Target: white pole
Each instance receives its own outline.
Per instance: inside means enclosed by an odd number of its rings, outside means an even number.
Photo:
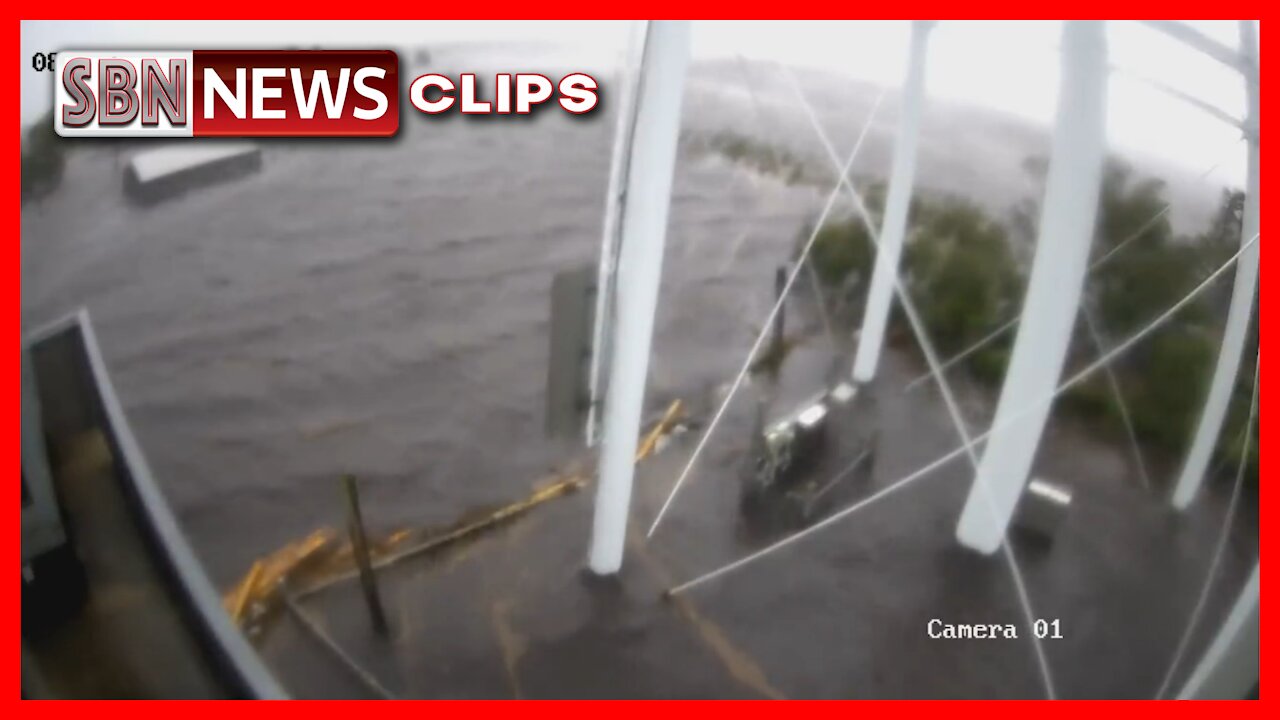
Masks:
[[[864,383],[872,380],[876,371],[892,301],[913,189],[920,120],[925,91],[925,74],[928,33],[934,23],[930,21],[915,21],[912,28],[909,64],[903,87],[902,109],[895,144],[891,175],[874,268],[852,373],[855,382]]]
[[[1237,265],[1232,297],[1219,355],[1199,424],[1175,487],[1172,500],[1174,507],[1181,510],[1189,506],[1201,486],[1223,425],[1240,364],[1247,336],[1257,284],[1259,267],[1259,244],[1254,242],[1241,257]],[[1260,214],[1259,85],[1256,35],[1251,21],[1241,21],[1241,48],[1247,105],[1245,132],[1248,144],[1248,163],[1242,223],[1242,243],[1247,242],[1259,233]]]
[[[1227,618],[1179,695],[1178,699],[1245,699],[1259,682],[1259,566],[1256,562],[1252,573]]]
[[[600,575],[614,574],[621,568],[632,484],[657,301],[678,138],[685,73],[690,51],[690,28],[686,21],[652,21],[648,32],[638,91],[637,117],[620,224],[621,236],[617,266],[617,294],[609,377],[604,410],[603,439],[589,559],[590,570]]]
[[[602,405],[605,360],[608,356],[608,330],[611,326],[615,285],[619,219],[622,213],[626,178],[633,140],[638,83],[633,74],[642,61],[646,23],[633,20],[628,46],[621,59],[615,85],[618,105],[606,201],[597,279],[589,385],[590,399],[585,429],[585,444],[590,447],[596,444],[598,415]]]
[[[992,426],[999,429],[990,436],[957,528],[957,539],[966,547],[989,554],[998,550],[1029,473],[1051,406],[1040,399],[1052,395],[1058,383],[1080,303],[1097,211],[1105,148],[1107,77],[1106,41],[1102,22],[1070,21],[1064,25],[1062,49],[1062,78],[1038,240],[1019,330]]]

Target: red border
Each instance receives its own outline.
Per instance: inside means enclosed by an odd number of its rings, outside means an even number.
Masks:
[[[746,14],[767,15],[780,11],[809,13],[812,19],[840,17],[852,12],[892,17],[908,14],[925,14],[937,17],[962,11],[984,18],[1041,13],[1044,20],[1052,17],[1048,7],[1006,1],[963,6],[933,2],[904,8],[895,5],[821,1],[786,5],[721,1],[696,4],[666,0],[631,5],[578,0],[549,7],[504,1],[485,5],[424,6],[418,3],[385,3],[359,6],[358,11],[375,14],[368,19],[404,19],[427,11],[471,19],[490,12],[493,19],[523,19],[534,8],[562,19],[577,16],[594,19],[626,19],[638,16],[713,18]],[[348,19],[353,7],[335,2],[224,2],[211,5],[185,5],[143,0],[111,8],[131,19],[162,18],[181,19]],[[1048,705],[1029,707],[1025,702],[969,704],[950,703],[944,708],[879,701],[854,707],[841,703],[805,703],[799,711],[814,717],[846,717],[848,713],[866,709],[913,714],[938,710],[963,716],[1046,714],[1063,717],[1077,715],[1084,708]],[[1185,3],[1112,3],[1090,2],[1059,6],[1060,13],[1085,16],[1118,15],[1130,17],[1179,15],[1193,18],[1209,13],[1260,18],[1261,2],[1231,7]],[[4,455],[17,465],[20,454],[20,408],[19,355],[6,353],[4,395],[5,414]],[[1120,708],[1115,701],[1097,701],[1103,704],[1089,710],[1184,716],[1226,713],[1260,714],[1261,703],[1236,703],[1229,707],[1199,703],[1167,703],[1157,708],[1149,702]],[[9,337],[20,337],[21,257],[19,242],[14,241],[7,252],[9,285]],[[101,3],[74,2],[10,7],[52,18],[97,17],[105,10]],[[601,708],[560,703],[518,707],[523,713],[557,718],[596,715]],[[12,155],[7,181],[16,238],[20,238],[21,222],[19,163]],[[21,710],[46,716],[107,710],[97,706],[75,709],[63,703],[25,703]],[[19,588],[15,582],[0,608],[16,635],[20,611]],[[337,707],[293,704],[286,709],[274,705],[266,712],[311,715],[343,711]],[[11,655],[4,671],[13,681],[11,699],[20,697],[20,657]],[[1263,500],[1260,489],[1260,547],[1274,537],[1261,531],[1276,515]],[[6,536],[4,553],[11,558],[19,554],[20,523],[16,522]],[[169,703],[130,707],[129,713],[167,715],[176,709]],[[1261,635],[1260,661],[1275,659],[1274,629]],[[11,111],[11,143],[16,139],[20,156],[21,114],[16,107]],[[733,707],[716,708],[732,713],[752,715],[768,711],[738,703]],[[377,706],[384,713],[422,712],[422,708],[397,704]],[[11,26],[12,48],[21,48],[20,23]],[[21,84],[24,64],[11,65]],[[1269,447],[1268,435],[1261,434],[1259,447]],[[703,710],[681,702],[682,708],[691,713]],[[1265,307],[1259,281],[1259,316]],[[1259,488],[1267,488],[1270,481],[1259,477]],[[20,92],[6,96],[17,105]]]

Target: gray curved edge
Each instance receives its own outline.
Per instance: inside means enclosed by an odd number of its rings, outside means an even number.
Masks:
[[[30,334],[27,344],[32,345],[66,332],[79,332],[112,445],[120,462],[125,466],[126,487],[136,508],[147,524],[146,531],[158,556],[164,561],[165,569],[187,601],[186,607],[201,637],[201,646],[232,684],[234,693],[241,697],[263,699],[285,699],[289,697],[223,609],[220,599],[157,484],[115,391],[101,353],[87,308],[81,309]]]

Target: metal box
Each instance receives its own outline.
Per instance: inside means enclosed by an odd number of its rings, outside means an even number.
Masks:
[[[1028,484],[1020,500],[1014,522],[1015,528],[1050,542],[1067,516],[1072,500],[1072,494],[1068,488],[1041,479],[1033,478]]]

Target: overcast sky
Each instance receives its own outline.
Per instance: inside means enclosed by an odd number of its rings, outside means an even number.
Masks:
[[[22,56],[28,64],[33,53],[72,48],[188,48],[316,46],[407,48],[449,42],[550,42],[564,47],[567,63],[595,67],[612,64],[625,46],[629,26],[625,22],[371,21],[23,21]],[[1132,22],[1108,23],[1109,60],[1116,69],[1110,83],[1108,133],[1113,147],[1161,158],[1198,173],[1222,161],[1213,179],[1238,185],[1243,177],[1244,149],[1238,129],[1139,78],[1154,80],[1193,96],[1237,118],[1244,113],[1243,81],[1234,71],[1146,26]],[[1059,22],[949,21],[937,25],[930,38],[927,83],[929,95],[996,108],[1043,124],[1051,120],[1057,99]],[[699,21],[693,27],[694,57],[700,59],[741,55],[834,71],[883,85],[897,86],[904,75],[910,23],[902,21]],[[24,71],[21,99],[23,123],[30,123],[49,108],[53,74],[36,72],[27,64]],[[1238,23],[1231,21],[1195,21],[1190,24],[1230,48],[1238,47]]]

